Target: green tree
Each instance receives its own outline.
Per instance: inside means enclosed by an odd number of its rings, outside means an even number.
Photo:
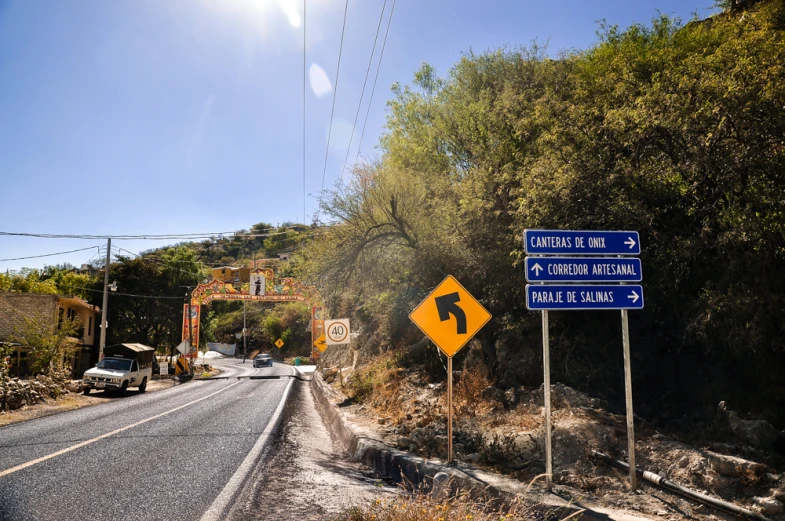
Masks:
[[[54,329],[50,320],[41,320],[25,319],[25,326],[10,337],[10,343],[19,343],[28,354],[29,368],[33,374],[52,374],[66,372],[70,372],[70,364],[73,357],[81,348],[74,337],[81,324],[78,317],[73,320],[62,320]]]
[[[535,364],[515,363],[540,356],[538,316],[524,310],[521,235],[525,228],[598,229],[637,229],[642,235],[647,305],[632,321],[639,383],[663,387],[674,396],[689,395],[707,407],[731,395],[741,406],[785,410],[776,397],[765,408],[749,398],[765,394],[783,372],[783,330],[778,311],[785,303],[785,280],[778,268],[785,260],[785,141],[785,5],[775,1],[745,2],[743,16],[730,12],[684,25],[665,16],[624,30],[602,23],[599,42],[589,50],[549,57],[540,46],[466,55],[440,80],[427,64],[416,73],[412,87],[395,85],[379,160],[356,167],[348,187],[330,194],[322,211],[335,222],[303,254],[300,268],[309,280],[317,280],[331,310],[360,318],[365,330],[380,332],[386,347],[406,346],[419,336],[405,315],[448,272],[456,276],[495,316],[479,336],[494,376],[509,385],[541,378]],[[560,348],[553,355],[555,377],[600,392],[615,393],[621,388],[618,314],[589,312],[552,315],[552,336]]]
[[[180,341],[182,333],[183,306],[186,301],[187,287],[193,288],[200,282],[202,275],[194,251],[184,246],[180,246],[160,252],[150,252],[136,258],[121,257],[110,267],[110,280],[116,282],[119,291],[109,294],[107,345],[126,342],[136,342],[156,347],[166,347],[171,351]]]

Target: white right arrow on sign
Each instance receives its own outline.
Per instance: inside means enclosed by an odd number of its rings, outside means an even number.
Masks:
[[[629,246],[630,249],[634,248],[635,244],[636,246],[636,242],[632,237],[628,237],[628,240],[624,242],[624,244]]]
[[[633,289],[631,295],[628,295],[628,298],[632,299],[633,304],[634,303],[638,302],[637,301],[640,297]]]

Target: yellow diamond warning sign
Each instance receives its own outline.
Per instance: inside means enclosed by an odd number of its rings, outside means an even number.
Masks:
[[[318,338],[313,344],[320,352],[324,352],[328,346],[326,342],[325,335],[321,334]]]
[[[450,274],[412,311],[409,317],[448,357],[454,356],[491,318],[490,313]]]
[[[279,349],[283,347],[284,343],[282,339],[278,339],[275,343],[276,347],[280,348]]]

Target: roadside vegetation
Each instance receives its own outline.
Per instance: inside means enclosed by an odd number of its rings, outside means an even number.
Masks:
[[[424,493],[407,494],[392,500],[380,499],[367,506],[355,507],[347,511],[333,521],[529,521],[542,518],[529,509],[517,505],[500,509],[490,501],[483,503],[471,500],[463,496],[442,500],[437,500]]]
[[[624,29],[600,22],[597,43],[589,49],[555,52],[539,44],[468,53],[447,72],[423,64],[410,85],[394,84],[378,158],[356,165],[347,186],[338,186],[322,200],[327,225],[257,223],[237,236],[176,245],[138,254],[122,250],[109,271],[119,290],[110,297],[108,344],[131,340],[169,352],[180,342],[185,288],[207,280],[212,266],[248,264],[259,258],[285,276],[318,285],[330,317],[349,317],[358,336],[349,350],[330,348],[324,356],[329,364],[358,369],[346,382],[348,394],[396,423],[406,421],[404,385],[440,387],[446,376],[444,361],[407,317],[411,311],[448,273],[454,275],[493,315],[472,346],[456,355],[456,406],[461,415],[478,417],[505,400],[485,390],[537,389],[542,381],[540,317],[525,309],[522,232],[528,228],[637,230],[641,233],[646,307],[630,316],[636,413],[663,426],[698,429],[701,436],[728,436],[715,428],[720,402],[726,423],[741,425],[751,417],[767,419],[777,430],[759,449],[785,452],[781,434],[785,421],[785,321],[785,198],[785,5],[777,0],[718,2],[725,11],[706,20],[685,22],[664,16]],[[624,396],[620,320],[616,312],[551,312],[552,379],[611,403]],[[297,356],[309,349],[308,308],[299,304],[263,305],[248,308],[249,347],[270,350],[275,339],[284,339],[283,357]],[[0,291],[74,294],[100,306],[103,278],[76,274],[69,265],[0,275]],[[202,312],[202,341],[235,342],[242,325],[242,304],[217,301]],[[272,260],[280,252],[294,253],[287,264]]]
[[[785,338],[781,311],[785,302],[785,199],[785,8],[780,1],[742,2],[707,20],[685,23],[664,16],[624,30],[601,22],[597,44],[588,50],[554,53],[539,45],[467,54],[443,76],[425,63],[409,86],[395,84],[378,158],[356,166],[351,182],[326,196],[322,211],[333,224],[302,252],[303,277],[318,280],[332,316],[351,316],[363,362],[389,350],[408,356],[423,337],[407,315],[436,284],[452,273],[494,316],[477,337],[489,380],[502,389],[542,382],[540,315],[525,310],[522,232],[527,228],[639,230],[641,234],[646,308],[630,315],[636,412],[648,417],[679,418],[684,414],[710,419],[723,399],[734,409],[785,425]],[[618,312],[551,312],[552,379],[612,400],[623,396],[621,337]],[[455,369],[460,369],[464,355],[458,354]]]

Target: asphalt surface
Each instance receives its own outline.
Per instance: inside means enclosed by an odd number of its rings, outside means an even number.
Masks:
[[[0,428],[0,520],[45,520],[124,519],[147,520],[170,519],[201,519],[231,480],[254,446],[270,432],[265,430],[292,379],[251,380],[234,378],[238,376],[293,375],[292,367],[277,364],[271,368],[253,368],[250,359],[243,365],[239,359],[209,360],[226,371],[224,375],[232,378],[209,381],[194,381],[155,393],[140,393],[130,390],[128,397],[115,399],[103,404]]]

